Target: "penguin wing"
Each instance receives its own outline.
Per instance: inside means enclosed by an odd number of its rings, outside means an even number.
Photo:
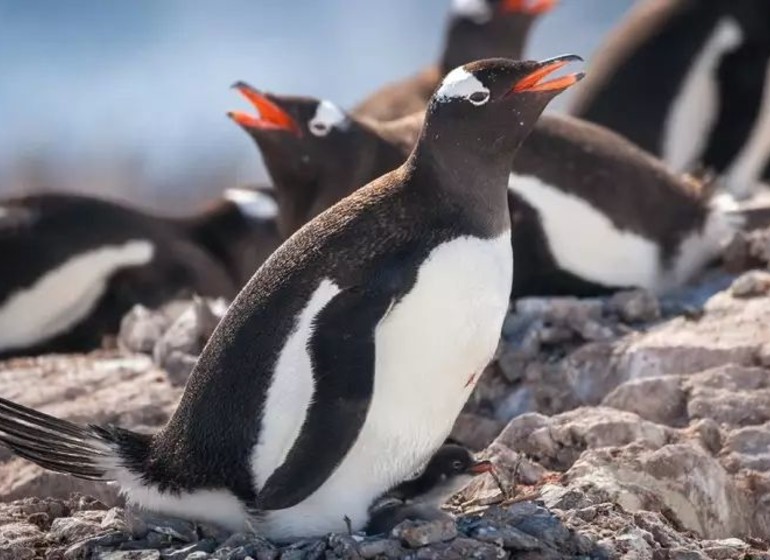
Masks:
[[[285,460],[269,477],[257,496],[256,507],[263,511],[289,508],[299,503],[316,491],[330,476],[353,446],[364,423],[373,392],[375,367],[375,328],[386,316],[399,297],[408,291],[415,279],[415,269],[400,264],[379,270],[366,285],[343,290],[332,299],[317,316],[313,336],[308,340],[315,381],[315,392],[300,433]]]

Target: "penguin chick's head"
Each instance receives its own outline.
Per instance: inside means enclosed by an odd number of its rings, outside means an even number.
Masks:
[[[476,461],[470,451],[464,447],[457,445],[443,445],[429,461],[419,478],[428,481],[433,481],[433,486],[426,484],[423,494],[411,496],[403,495],[405,499],[415,501],[440,505],[468,484],[472,478],[480,474],[492,471],[494,465],[489,461]]]
[[[287,96],[264,93],[243,82],[233,85],[254,107],[256,115],[240,111],[230,111],[229,116],[253,138],[261,151],[275,188],[275,193],[280,209],[281,232],[287,236],[321,211],[359,186],[369,181],[372,177],[358,178],[355,163],[377,137],[350,117],[334,103],[309,97]]]
[[[536,19],[552,9],[558,0],[453,0],[442,62],[443,70],[448,71],[457,66],[474,60],[500,56],[516,59],[521,57],[531,28]]]
[[[571,62],[583,60],[575,55],[565,55],[542,61],[515,61],[501,58],[481,60],[458,67],[446,75],[434,94],[429,105],[422,139],[428,143],[441,144],[445,153],[464,158],[479,156],[490,164],[490,157],[510,158],[513,152],[527,136],[540,115],[552,98],[582,79],[584,73],[575,73],[553,78],[549,77]]]

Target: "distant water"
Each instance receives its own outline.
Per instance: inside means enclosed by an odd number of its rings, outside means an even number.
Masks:
[[[390,0],[381,3],[352,0],[293,2],[282,0],[226,0],[214,2],[179,0],[117,2],[40,0],[30,1],[0,0],[0,193],[33,188],[77,189],[123,196],[153,206],[176,209],[227,184],[264,180],[264,171],[250,139],[225,117],[226,110],[245,106],[228,85],[242,78],[262,88],[283,93],[302,93],[330,99],[349,107],[382,83],[408,75],[437,57],[449,0]],[[633,0],[561,0],[561,6],[537,26],[529,56],[537,58],[568,52],[590,56],[604,35],[631,5]]]

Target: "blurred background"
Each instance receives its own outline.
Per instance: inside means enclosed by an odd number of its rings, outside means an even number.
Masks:
[[[126,200],[148,209],[177,214],[189,212],[227,187],[268,181],[257,149],[245,133],[225,116],[226,110],[246,107],[229,85],[240,78],[268,91],[318,96],[348,108],[384,83],[408,76],[439,57],[450,0],[330,0],[295,2],[284,0],[135,0],[119,2],[88,0],[0,0],[0,195],[57,190],[77,191]],[[561,0],[560,6],[536,25],[528,56],[536,59],[572,51],[588,59],[603,37],[631,6],[634,0]],[[552,109],[564,107],[563,98]]]

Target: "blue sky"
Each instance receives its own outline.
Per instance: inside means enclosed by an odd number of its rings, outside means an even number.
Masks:
[[[257,153],[247,136],[225,117],[226,110],[244,106],[228,85],[242,78],[261,88],[278,92],[315,95],[349,106],[386,81],[403,77],[437,58],[449,0],[326,0],[295,2],[284,0],[141,0],[102,2],[95,0],[0,0],[0,192],[24,188],[13,163],[25,158],[43,157],[54,162],[52,182],[59,188],[99,191],[101,178],[113,175],[117,155],[128,182],[135,181],[129,197],[147,198],[149,205],[165,203],[176,194],[164,188],[186,182],[198,193],[214,194],[222,181],[250,182],[264,176]],[[561,6],[538,24],[528,55],[534,59],[572,51],[589,57],[604,35],[630,5],[632,0],[561,0]]]

